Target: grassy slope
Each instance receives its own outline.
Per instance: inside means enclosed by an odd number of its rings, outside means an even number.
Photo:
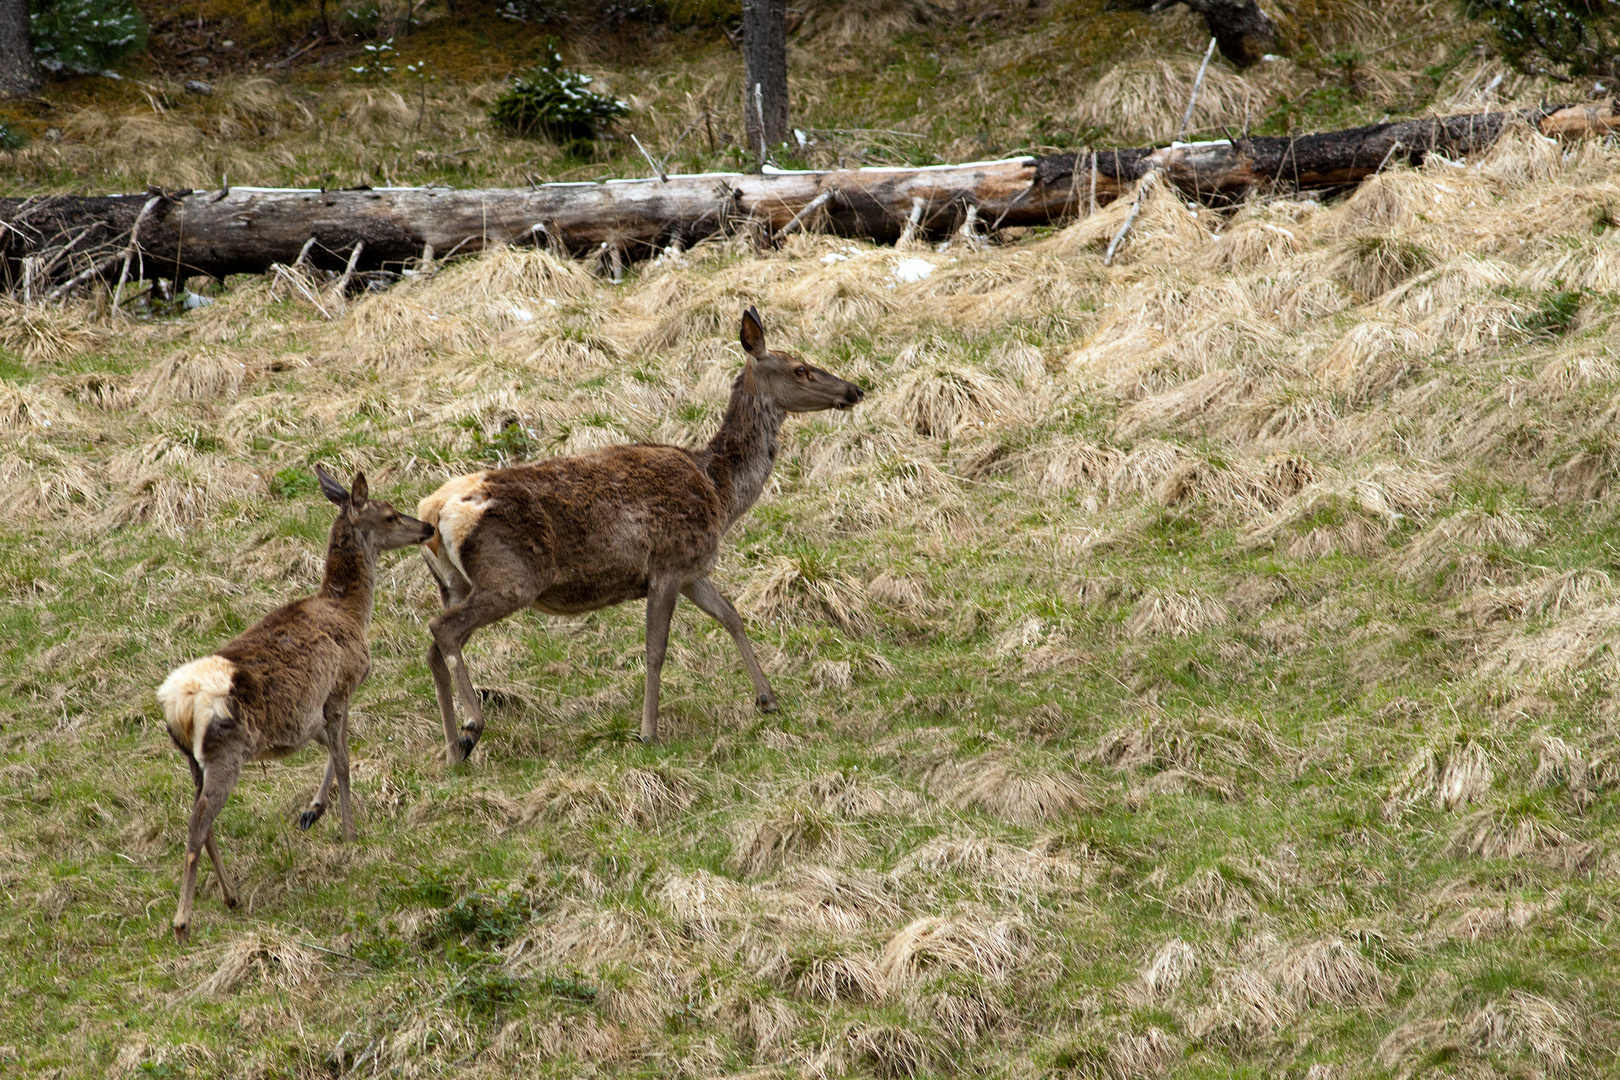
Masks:
[[[538,254],[498,253],[358,303],[334,323],[258,282],[235,281],[212,308],[175,320],[114,326],[85,311],[6,313],[0,391],[3,501],[16,508],[0,551],[3,885],[0,1059],[20,1072],[77,1075],[577,1074],[788,1073],[1184,1076],[1603,1075],[1614,1063],[1615,774],[1613,436],[1614,152],[1517,139],[1473,168],[1390,173],[1341,206],[1260,202],[1223,221],[1154,195],[1119,266],[1104,271],[1097,252],[1125,209],[991,251],[916,252],[940,265],[926,282],[894,283],[892,251],[810,236],[765,256],[720,243],[611,287]],[[692,443],[714,428],[736,360],[732,323],[742,302],[758,303],[775,338],[871,388],[856,415],[793,420],[776,484],[732,537],[719,574],[747,610],[785,711],[760,718],[726,635],[687,608],[676,618],[660,746],[628,744],[639,700],[640,612],[633,605],[570,622],[518,617],[474,639],[474,679],[493,691],[489,730],[469,769],[447,773],[421,648],[436,597],[415,559],[388,559],[354,739],[361,842],[291,827],[323,767],[315,751],[245,776],[219,828],[248,910],[227,914],[205,884],[191,949],[168,940],[189,789],[150,693],[165,672],[315,583],[329,512],[306,474],[313,461],[369,469],[375,488],[407,505],[452,471],[641,437]],[[232,177],[298,182],[354,148],[320,106],[309,121],[242,145]],[[884,57],[869,123],[912,124],[901,103],[944,39],[922,28]],[[107,174],[74,180],[95,143],[87,137],[50,173],[47,143],[20,155],[19,184],[144,183],[138,152],[105,154]],[[1286,95],[1367,116],[1433,84],[1416,52],[1345,106],[1297,71]],[[1059,19],[987,34],[1010,62],[1059,46],[1078,24]],[[499,180],[535,149],[473,134],[490,148],[466,179]],[[978,133],[946,110],[935,145],[970,154]],[[1010,116],[1088,116],[1051,89]],[[205,168],[206,139],[149,168]],[[716,54],[669,58],[675,88]],[[1149,54],[1197,28],[1166,16]],[[1439,74],[1448,95],[1490,72]],[[259,89],[263,101],[288,117],[293,93]]]

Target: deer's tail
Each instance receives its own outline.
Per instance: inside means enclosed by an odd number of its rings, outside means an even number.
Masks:
[[[218,655],[210,655],[183,665],[171,672],[159,688],[157,694],[170,735],[179,748],[200,764],[203,759],[203,746],[209,725],[233,715],[232,693],[236,668],[232,662]]]

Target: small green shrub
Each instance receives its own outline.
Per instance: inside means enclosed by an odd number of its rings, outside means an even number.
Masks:
[[[1620,68],[1620,0],[1464,0],[1463,8],[1470,17],[1481,18],[1492,26],[1503,55],[1518,69],[1535,74],[1562,71],[1573,77],[1596,76],[1616,77]]]
[[[275,473],[270,482],[270,492],[273,497],[283,499],[291,499],[314,493],[320,488],[312,472],[303,468],[286,468]]]
[[[379,83],[387,79],[396,69],[393,62],[397,60],[397,54],[393,46],[394,39],[390,37],[384,41],[364,44],[360,65],[350,67],[350,72],[357,76],[360,80],[371,83]]]
[[[597,989],[585,981],[580,973],[576,972],[568,976],[549,976],[539,979],[536,984],[536,989],[556,999],[584,1005],[594,1004],[597,996]]]
[[[433,929],[433,936],[441,940],[465,937],[486,945],[506,944],[518,936],[535,915],[534,901],[522,890],[512,885],[502,885],[485,892],[469,893],[442,912]]]
[[[511,975],[498,967],[480,966],[471,970],[452,986],[450,996],[458,1003],[476,1013],[494,1013],[503,1006],[515,1002],[521,995],[523,988],[522,980]]]
[[[1580,289],[1557,289],[1547,293],[1542,297],[1537,309],[1527,320],[1526,329],[1537,336],[1558,337],[1568,333],[1573,328],[1582,305],[1587,298],[1587,291]]]
[[[105,70],[121,59],[146,47],[148,30],[144,17],[130,0],[31,0],[30,27],[35,54],[43,68],[55,72],[87,73]]]
[[[512,85],[496,101],[488,114],[492,123],[523,136],[539,135],[558,143],[593,139],[608,123],[629,114],[628,104],[588,89],[593,79],[584,74],[566,69],[554,45],[548,42],[546,49],[549,60],[515,79]]]

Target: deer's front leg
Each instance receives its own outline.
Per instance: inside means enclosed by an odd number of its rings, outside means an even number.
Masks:
[[[755,704],[765,712],[776,712],[778,707],[775,695],[752,649],[743,620],[732,604],[718,590],[707,577],[687,584],[682,590],[682,594],[722,625],[733,638],[745,665],[756,692]]]

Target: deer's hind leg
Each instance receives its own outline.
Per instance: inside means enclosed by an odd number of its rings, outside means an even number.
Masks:
[[[355,840],[355,830],[350,802],[349,763],[347,736],[348,700],[346,696],[333,695],[323,706],[326,729],[323,737],[328,750],[328,766],[322,782],[312,803],[299,817],[300,830],[307,830],[322,817],[329,803],[331,791],[335,782],[339,795],[342,838],[347,841]]]
[[[233,886],[225,870],[218,848],[213,828],[211,824],[205,836],[205,847],[215,871],[220,887],[223,901],[228,908],[234,909],[239,903]],[[194,804],[201,794],[205,775],[196,760],[188,754],[187,758],[194,783]]]
[[[436,700],[439,707],[446,741],[448,760],[452,763],[457,762],[459,735],[455,704],[456,692],[451,674],[437,640],[430,642],[426,657],[434,682]],[[465,598],[465,580],[458,577],[452,582],[445,579],[450,570],[441,568],[429,557],[428,562],[439,587],[442,608],[447,609]]]
[[[214,822],[239,777],[242,765],[240,749],[231,748],[200,768],[203,780],[195,799],[189,823],[181,896],[173,927],[177,939],[183,943],[188,937],[197,875],[197,864],[204,847],[210,847],[210,855],[216,860],[216,870],[222,869],[217,860],[217,849],[209,845]]]
[[[657,737],[657,716],[662,666],[666,655],[670,624],[681,586],[678,578],[672,577],[650,581],[646,605],[645,676],[645,695],[640,737],[644,743],[652,743]]]
[[[681,591],[688,599],[718,622],[733,638],[753,684],[756,693],[755,704],[765,712],[775,712],[778,708],[776,697],[755,655],[747,636],[744,621],[731,603],[718,590],[706,576],[684,586]]]
[[[428,626],[434,642],[428,653],[429,666],[434,668],[436,687],[440,684],[442,666],[444,682],[453,682],[468,719],[461,727],[459,737],[453,729],[453,710],[446,710],[441,696],[441,711],[445,713],[448,761],[452,764],[465,760],[472,752],[484,727],[482,705],[473,687],[462,652],[462,647],[473,632],[532,604],[543,588],[526,566],[501,564],[488,577],[499,584],[481,587],[475,580],[470,593],[448,605]]]

